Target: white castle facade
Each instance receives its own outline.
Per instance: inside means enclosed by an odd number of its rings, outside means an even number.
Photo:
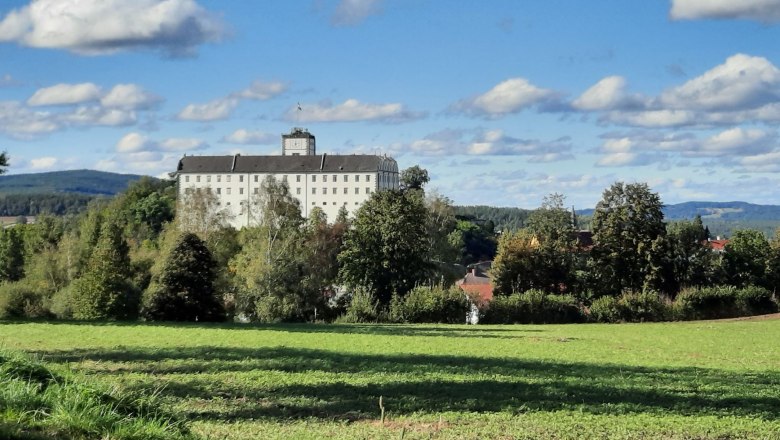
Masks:
[[[225,211],[230,223],[238,229],[253,224],[253,214],[250,206],[266,176],[272,176],[279,181],[287,182],[291,195],[299,201],[303,215],[307,218],[313,207],[319,207],[326,215],[329,222],[334,222],[342,205],[352,215],[358,207],[376,191],[399,188],[400,179],[396,161],[390,157],[374,155],[316,155],[316,138],[305,129],[295,128],[290,133],[282,135],[282,155],[270,156],[185,156],[179,162],[176,174],[180,200],[187,200],[184,196],[197,190],[206,190],[216,197],[218,208]]]

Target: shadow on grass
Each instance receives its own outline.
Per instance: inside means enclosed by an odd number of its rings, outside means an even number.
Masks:
[[[85,326],[96,327],[141,327],[170,328],[175,329],[184,328],[216,329],[242,331],[275,331],[291,333],[344,334],[358,334],[390,336],[489,338],[494,339],[510,339],[523,337],[524,333],[540,333],[546,331],[539,328],[529,328],[521,326],[498,328],[487,326],[443,325],[373,324],[328,324],[294,323],[266,324],[169,322],[102,321],[67,321],[55,320],[51,321],[35,320],[0,320],[0,326],[31,323],[53,325]]]
[[[508,412],[574,410],[598,414],[621,414],[636,413],[735,416],[775,420],[780,416],[780,372],[749,373],[696,368],[650,368],[602,364],[568,363],[510,358],[482,358],[465,356],[360,354],[311,349],[281,347],[252,349],[203,346],[174,349],[152,349],[128,348],[39,352],[49,360],[61,362],[96,361],[82,365],[86,370],[98,373],[144,373],[133,386],[144,388],[164,385],[162,395],[184,408],[189,418],[222,420],[316,418],[346,420],[377,417],[378,396],[383,396],[389,412],[394,415],[448,411],[485,412]],[[298,377],[287,373],[304,373]]]

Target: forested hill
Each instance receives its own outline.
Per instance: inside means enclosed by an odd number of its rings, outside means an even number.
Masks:
[[[131,182],[141,179],[140,175],[114,173],[91,170],[64,171],[0,176],[0,216],[36,215],[46,213],[58,215],[71,214],[82,211],[93,198],[112,196],[125,190]]]
[[[668,220],[675,220],[692,219],[697,215],[701,215],[703,219],[732,220],[736,221],[747,220],[753,221],[762,220],[773,220],[780,221],[780,206],[776,205],[761,205],[738,201],[732,202],[707,202],[695,201],[663,206],[664,217]],[[577,210],[577,215],[589,216],[593,214],[593,209]]]
[[[143,176],[131,174],[122,174],[91,170],[71,170],[51,172],[9,175],[0,176],[0,194],[14,194],[31,193],[40,194],[63,193],[73,193],[91,195],[114,195],[125,190],[130,182],[140,179]]]

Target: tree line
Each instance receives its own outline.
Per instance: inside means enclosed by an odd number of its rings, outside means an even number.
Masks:
[[[115,198],[93,201],[85,212],[76,216],[40,216],[34,224],[17,225],[0,233],[0,316],[99,320],[126,319],[190,321],[326,321],[463,322],[470,302],[453,284],[470,264],[495,258],[492,270],[496,299],[480,311],[491,322],[518,322],[517,315],[547,307],[572,317],[595,307],[596,311],[633,301],[627,294],[644,295],[639,299],[674,300],[689,289],[732,286],[771,296],[780,278],[780,238],[769,241],[756,231],[738,231],[722,255],[711,251],[701,219],[665,224],[659,197],[643,184],[616,183],[606,190],[593,215],[593,243],[584,245],[577,234],[576,221],[564,206],[564,196],[553,194],[525,220],[525,228],[497,235],[493,223],[458,214],[449,198],[426,190],[427,172],[417,166],[403,171],[401,189],[376,192],[350,217],[344,208],[331,223],[318,208],[305,218],[285,182],[269,177],[241,209],[252,225],[238,230],[229,226],[228,212],[209,191],[196,191],[177,198],[174,182],[143,179]],[[561,320],[547,316],[540,321]]]

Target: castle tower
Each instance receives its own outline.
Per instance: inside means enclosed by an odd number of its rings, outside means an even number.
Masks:
[[[310,133],[305,128],[294,127],[289,134],[282,134],[282,156],[308,155],[316,155],[316,147],[315,136]]]

